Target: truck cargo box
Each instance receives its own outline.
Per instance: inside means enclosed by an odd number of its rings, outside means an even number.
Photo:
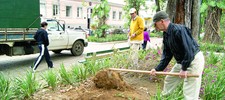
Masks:
[[[40,5],[39,0],[0,0],[0,41],[4,42],[15,41],[26,41],[33,40],[33,36],[38,28],[40,28]]]
[[[0,0],[0,28],[36,28],[40,27],[40,5],[39,0]]]

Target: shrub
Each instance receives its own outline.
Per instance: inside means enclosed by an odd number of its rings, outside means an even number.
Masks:
[[[121,29],[114,29],[112,33],[113,34],[125,34],[125,32]]]

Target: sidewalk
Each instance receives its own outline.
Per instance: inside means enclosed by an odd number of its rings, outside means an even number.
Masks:
[[[101,43],[95,42],[89,42],[89,43],[88,47],[85,47],[84,52],[84,54],[91,52],[95,52],[105,50],[109,50],[115,48],[117,48],[128,47],[129,45],[127,41],[117,41],[115,42],[105,42]],[[151,38],[151,48],[157,48],[157,46],[161,47],[162,45],[162,38]]]

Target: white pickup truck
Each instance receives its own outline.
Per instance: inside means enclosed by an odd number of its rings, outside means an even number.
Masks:
[[[88,44],[87,37],[87,35],[85,31],[79,30],[65,29],[65,25],[64,21],[50,20],[46,20],[46,21],[48,24],[48,29],[47,29],[49,40],[49,45],[48,47],[49,51],[53,51],[55,53],[59,53],[63,50],[70,50],[72,54],[72,55],[77,56],[81,55],[83,53],[84,49]],[[0,54],[5,54],[9,56],[19,55],[23,55],[30,54],[38,53],[39,51],[36,41],[33,38],[34,35],[37,30],[37,28],[31,28],[28,30],[21,28],[6,28],[2,29],[1,27],[0,32]],[[59,23],[62,22],[63,22],[63,24]]]

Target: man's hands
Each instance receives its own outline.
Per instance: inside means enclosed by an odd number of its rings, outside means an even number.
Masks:
[[[183,78],[187,78],[187,73],[189,72],[181,70],[180,72],[180,76],[178,77]]]
[[[154,69],[152,69],[150,73],[150,75],[156,76],[156,72],[155,74],[156,70]]]
[[[135,33],[131,35],[131,38],[133,38],[137,35]]]
[[[179,77],[182,78],[187,78],[187,73],[189,72],[181,70],[180,73]],[[150,75],[156,76],[156,71],[157,70],[153,69],[150,71]]]

